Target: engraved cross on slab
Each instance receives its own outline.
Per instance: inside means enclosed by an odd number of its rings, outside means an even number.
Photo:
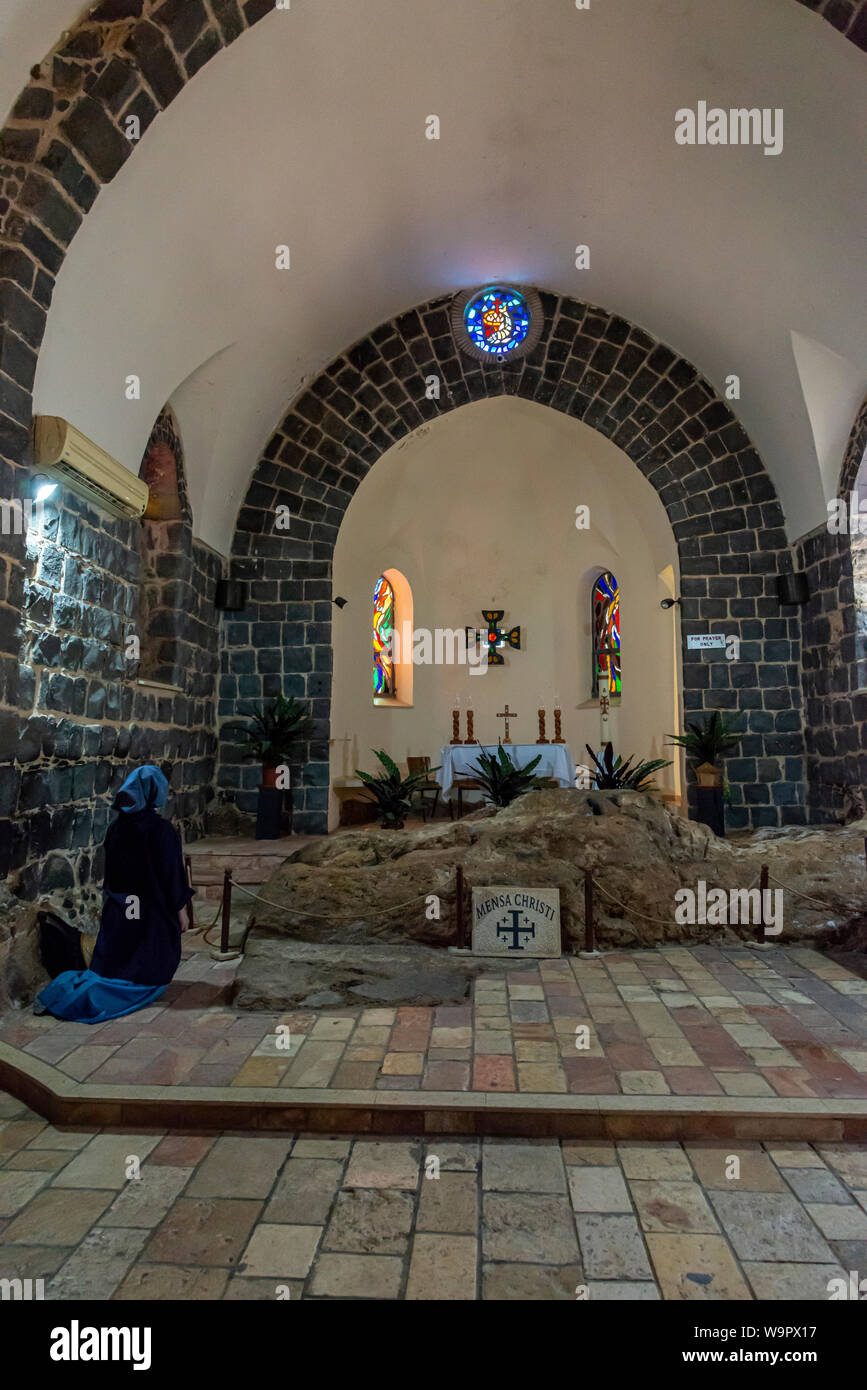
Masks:
[[[522,950],[524,945],[519,939],[522,934],[529,938],[535,937],[535,927],[520,910],[510,909],[503,920],[497,926],[497,936],[501,936],[505,939],[508,934],[512,933],[512,942],[508,945],[508,950]],[[507,924],[508,917],[512,919],[511,925]],[[522,916],[524,925],[519,925]]]
[[[510,719],[517,716],[516,712],[511,712],[507,701],[504,711],[495,716],[499,718],[504,718],[505,722],[505,736],[503,742],[507,745],[511,744],[510,731]]]

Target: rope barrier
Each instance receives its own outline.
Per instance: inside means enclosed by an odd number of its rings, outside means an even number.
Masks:
[[[357,919],[359,913],[354,913],[352,917],[344,918],[335,916],[331,914],[320,914],[305,912],[297,908],[275,903],[271,900],[262,897],[238,883],[233,879],[229,879],[233,886],[249,897],[283,911],[297,915],[314,918],[325,921],[342,922]],[[407,908],[427,899],[429,895],[425,894],[406,902],[378,910],[372,915],[380,915]]]
[[[859,907],[847,905],[842,909],[836,908],[831,904],[814,898],[799,891],[784,883],[769,872],[768,875],[769,879],[785,890],[809,902],[813,903],[827,911],[838,911],[857,912],[863,910]]]
[[[362,915],[357,912],[348,917],[331,914],[314,913],[275,902],[256,893],[234,880],[227,870],[227,882],[247,897],[271,907],[294,915],[344,925]],[[601,894],[631,916],[656,924],[667,926],[671,924],[671,918],[659,918],[630,906],[600,885],[590,873],[591,881]],[[840,911],[831,904],[806,894],[782,882],[768,871],[767,878],[784,890],[826,911]],[[428,894],[423,894],[405,902],[363,913],[367,916],[382,916],[407,909],[427,900]],[[205,943],[212,945],[207,934],[214,928],[222,910],[222,904],[211,923],[204,927],[192,928],[190,935],[201,934]],[[842,910],[856,913],[861,908],[847,905]],[[747,889],[742,891],[751,892],[760,879],[754,879]]]
[[[638,911],[638,910],[628,906],[608,892],[594,879],[595,888],[611,901],[615,903],[634,916],[639,916],[645,920],[664,925],[671,925],[671,918],[660,919]]]
[[[222,911],[222,903],[220,903],[212,921],[206,925],[197,925],[190,928],[186,935],[190,937],[201,934],[203,941],[210,946],[216,945],[209,938],[209,934],[216,925]]]

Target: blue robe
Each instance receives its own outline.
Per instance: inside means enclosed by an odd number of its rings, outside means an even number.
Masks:
[[[181,932],[178,914],[193,896],[184,869],[181,841],[177,830],[150,805],[138,810],[122,811],[109,829],[105,842],[106,858],[101,925],[88,971],[68,971],[59,976],[37,997],[37,1012],[49,1011],[57,1017],[95,1023],[118,1017],[149,1004],[161,995],[177,970],[181,955]]]

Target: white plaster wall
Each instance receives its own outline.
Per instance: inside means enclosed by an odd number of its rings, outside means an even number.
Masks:
[[[789,335],[807,333],[860,370],[867,356],[863,255],[864,185],[860,162],[865,114],[864,56],[818,16],[789,0],[595,0],[586,12],[562,0],[319,0],[275,12],[205,66],[158,119],[84,221],[58,277],[36,380],[36,409],[67,417],[135,473],[160,406],[189,382],[178,405],[197,535],[225,553],[257,453],[306,379],[374,326],[433,295],[503,277],[598,303],[641,325],[693,361],[721,393],[729,373],[741,377],[739,412],[775,478],[793,537],[824,520],[824,490]],[[712,105],[784,108],[785,144],[778,158],[751,147],[683,147],[674,143],[675,111],[704,99]],[[576,271],[574,249],[581,242],[591,247],[590,269]],[[292,270],[274,268],[278,244],[291,246]],[[425,140],[426,116],[441,118],[441,140]],[[141,400],[126,400],[125,377],[141,377]],[[56,0],[27,0],[35,11]]]
[[[40,62],[58,43],[64,30],[72,28],[90,7],[81,0],[3,0],[0,4],[0,121],[5,120],[28,79],[31,68]]]
[[[441,745],[450,739],[454,694],[472,695],[477,739],[495,743],[504,726],[495,716],[507,702],[518,714],[510,729],[513,742],[536,742],[538,707],[547,707],[551,738],[554,695],[562,697],[564,735],[577,761],[586,762],[585,742],[599,748],[599,705],[591,700],[590,585],[600,569],[611,568],[620,582],[624,696],[612,719],[616,750],[644,757],[671,756],[663,738],[675,728],[675,618],[658,607],[671,588],[660,575],[670,565],[677,575],[676,546],[664,509],[653,489],[617,446],[584,425],[537,404],[509,397],[468,405],[417,431],[384,455],[358,489],[341,528],[334,557],[334,593],[348,598],[347,607],[334,610],[334,689],[332,715],[332,782],[375,767],[372,748],[384,748],[397,760],[428,753],[436,766]],[[372,591],[378,575],[390,567],[401,571],[412,586],[415,630],[483,625],[482,607],[505,608],[504,626],[521,626],[521,651],[505,650],[506,665],[474,677],[462,666],[415,666],[412,708],[373,706],[370,635]],[[579,504],[590,506],[591,529],[577,531],[574,511]],[[674,791],[673,767],[661,774],[660,785]]]

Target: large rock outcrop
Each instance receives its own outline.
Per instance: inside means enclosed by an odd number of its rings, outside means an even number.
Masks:
[[[0,884],[0,1010],[9,1007],[23,1007],[31,1002],[40,989],[49,981],[42,963],[40,954],[36,904],[24,902],[13,895],[5,884]]]
[[[487,808],[456,822],[402,831],[360,830],[329,837],[303,847],[277,869],[261,895],[279,906],[253,905],[251,939],[274,937],[347,944],[372,940],[442,945],[454,941],[456,866],[463,866],[467,888],[497,884],[560,888],[562,920],[571,945],[584,945],[584,870],[594,872],[597,942],[608,949],[720,938],[720,926],[675,921],[675,891],[704,881],[708,888],[743,889],[757,886],[761,864],[767,863],[773,878],[816,900],[815,904],[786,892],[781,940],[811,936],[867,910],[867,888],[863,849],[864,826],[760,832],[731,841],[717,839],[707,828],[671,812],[655,798],[633,792],[582,792],[570,789],[533,792],[501,810]],[[751,926],[721,929],[730,940],[753,935]],[[433,916],[432,896],[438,900],[439,918]]]
[[[399,945],[378,945],[374,951],[366,944],[343,946],[250,937],[238,976],[232,1002],[235,1007],[279,1012],[289,1008],[331,1008],[403,1004],[423,1006],[462,1003],[468,998],[470,982],[491,969],[491,961],[406,941]],[[526,969],[524,961],[493,961],[497,972]]]

